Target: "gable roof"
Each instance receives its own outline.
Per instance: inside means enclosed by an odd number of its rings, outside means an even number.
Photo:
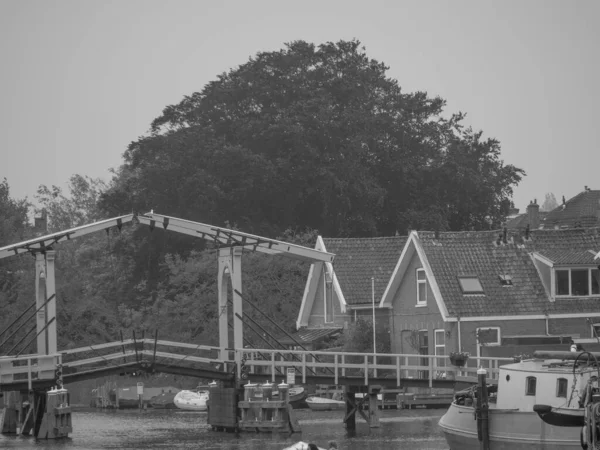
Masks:
[[[549,229],[535,230],[530,233],[531,239],[525,243],[530,251],[534,251],[546,258],[556,265],[593,265],[598,263],[594,260],[595,255],[600,249],[600,237],[598,233],[598,228],[572,228],[559,230]]]
[[[322,238],[327,251],[336,255],[333,265],[333,269],[341,287],[347,304],[352,306],[372,304],[372,284],[371,277],[375,277],[375,298],[377,302],[381,299],[407,240],[407,236],[396,236],[394,237],[359,238]]]
[[[514,230],[520,229],[524,230],[530,223],[529,213],[523,213],[507,219],[506,224],[507,229],[516,229]],[[544,225],[547,215],[550,213],[542,211],[538,212],[540,223]]]
[[[585,190],[571,198],[562,205],[547,213],[544,223],[544,227],[549,229],[557,227],[594,227],[599,225],[600,203],[600,190]]]
[[[530,254],[536,252],[555,265],[595,265],[593,251],[600,249],[600,240],[596,229],[569,229],[565,230],[532,230],[527,241],[522,234],[507,235],[507,244],[496,245],[500,231],[456,232],[439,233],[437,237],[434,232],[418,232],[418,240],[440,293],[442,302],[451,317],[511,316],[586,313],[598,313],[600,305],[600,296],[574,299],[561,299],[551,302]],[[477,276],[483,288],[483,294],[464,294],[458,281],[460,275]],[[512,286],[503,286],[499,279],[503,275],[511,276]]]

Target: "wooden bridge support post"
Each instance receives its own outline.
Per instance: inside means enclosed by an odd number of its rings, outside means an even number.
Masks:
[[[380,412],[378,406],[378,394],[380,394],[382,390],[382,387],[378,385],[369,386],[369,393],[368,391],[369,399],[369,413],[368,415],[370,428],[376,428],[380,427]]]
[[[346,415],[344,419],[345,426],[348,431],[352,431],[356,430],[356,417],[354,408],[355,402],[355,393],[351,391],[349,386],[344,386],[344,396],[346,403]]]
[[[36,308],[38,309],[46,302],[46,267],[44,254],[40,253],[36,253],[35,256],[35,277],[36,283],[35,287],[36,291]],[[47,320],[47,304],[46,307],[42,308],[37,312],[36,319],[38,336],[37,337],[37,353],[41,355],[47,355],[47,330],[41,333],[39,332],[45,328]]]
[[[46,272],[46,298],[51,298],[47,305],[47,314],[46,321],[53,321],[48,325],[47,332],[47,354],[57,354],[57,328],[56,320],[51,320],[56,317],[55,275],[55,250],[50,250],[45,252]]]
[[[243,323],[241,318],[243,317],[242,296],[236,292],[242,293],[242,283],[241,260],[243,249],[239,247],[219,249],[218,266],[218,286],[219,316],[220,358],[225,360],[229,359],[226,350],[229,346],[228,315],[227,295],[228,291],[228,281],[230,281],[233,294],[233,327],[234,331],[233,340],[233,348],[238,349],[244,349],[243,336]],[[236,361],[240,370],[241,355],[236,355]]]
[[[17,403],[20,399],[20,393],[17,391],[9,391],[4,393],[3,399],[4,405],[4,410],[2,422],[0,428],[0,432],[3,434],[13,434],[17,433]]]

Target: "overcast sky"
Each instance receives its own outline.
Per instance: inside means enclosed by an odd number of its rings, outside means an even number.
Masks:
[[[600,134],[598,107],[600,103],[600,0],[400,1],[272,1],[60,0],[0,0],[0,179],[7,177],[13,198],[33,197],[39,184],[64,186],[73,173],[110,179],[109,169],[119,167],[126,145],[148,132],[150,123],[166,105],[177,103],[223,72],[238,66],[260,51],[276,51],[295,39],[318,43],[358,38],[366,47],[367,55],[391,66],[388,75],[398,80],[404,91],[420,90],[447,100],[447,112],[463,111],[468,114],[466,123],[501,141],[503,160],[527,171],[513,198],[522,211],[534,197],[542,204],[546,192],[573,197],[587,186],[599,190]]]

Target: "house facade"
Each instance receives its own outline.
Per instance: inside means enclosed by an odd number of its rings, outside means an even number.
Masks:
[[[474,356],[510,356],[547,348],[568,349],[573,340],[587,347],[599,344],[594,330],[600,331],[600,273],[596,256],[600,248],[600,239],[597,228],[574,228],[559,230],[491,231],[438,233],[413,231],[406,237],[335,240],[320,239],[327,251],[337,254],[333,264],[319,272],[311,270],[297,324],[298,328],[316,328],[326,326],[326,315],[322,305],[333,303],[333,325],[340,327],[373,310],[371,279],[375,280],[375,293],[378,326],[384,323],[389,327],[392,353],[446,355],[453,351],[465,351]],[[331,301],[327,297],[327,275],[332,278]]]

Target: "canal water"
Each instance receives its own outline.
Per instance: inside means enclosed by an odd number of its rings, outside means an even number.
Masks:
[[[343,412],[297,410],[302,432],[289,435],[273,435],[265,433],[229,433],[212,431],[206,422],[206,413],[172,410],[106,410],[80,409],[73,413],[73,432],[67,440],[36,440],[30,437],[20,437],[0,434],[0,449],[74,450],[93,449],[166,449],[241,450],[281,450],[299,441],[312,442],[325,449],[329,440],[337,441],[339,450],[386,450],[390,449],[425,450],[449,449],[437,424],[445,409],[382,410],[381,428],[370,429],[361,417],[357,417],[357,430],[352,436],[342,426]]]

